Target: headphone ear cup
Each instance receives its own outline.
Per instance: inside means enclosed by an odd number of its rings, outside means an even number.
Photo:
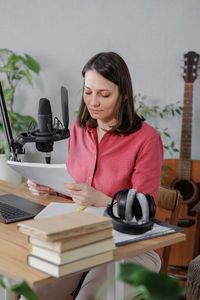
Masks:
[[[115,217],[113,213],[111,205],[110,204],[108,205],[107,206],[104,212],[104,216],[108,217],[113,218]]]
[[[133,221],[134,213],[133,208],[134,200],[135,202],[136,190],[134,189],[130,189],[128,192],[126,201],[125,210],[125,217],[124,217],[126,221]]]
[[[138,222],[138,224],[143,224],[149,222],[149,202],[145,195],[142,193],[138,193],[137,192],[136,197],[139,202],[142,212],[141,218],[138,219],[136,215],[136,218]]]
[[[150,219],[154,219],[155,217],[155,209],[156,211],[155,202],[153,196],[147,193],[148,194],[145,194],[146,197],[148,201],[149,205],[149,217]]]
[[[122,218],[123,219],[125,218],[125,214],[126,206],[127,195],[129,191],[128,189],[123,189],[125,190],[122,190],[117,193],[118,195],[117,206],[117,210],[118,216]]]

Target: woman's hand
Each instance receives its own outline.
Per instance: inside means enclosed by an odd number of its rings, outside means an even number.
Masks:
[[[104,194],[99,191],[98,191],[89,185],[84,183],[65,183],[64,185],[65,189],[70,195],[71,196],[73,201],[80,205],[85,206],[106,206],[111,202],[111,198]]]
[[[27,184],[30,191],[33,195],[38,196],[42,196],[46,194],[52,195],[56,195],[56,192],[52,189],[47,186],[40,185],[28,179]]]

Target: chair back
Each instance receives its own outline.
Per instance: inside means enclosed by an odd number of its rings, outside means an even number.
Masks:
[[[157,205],[156,212],[156,219],[167,222],[172,225],[176,226],[178,222],[178,218],[180,211],[183,199],[179,191],[168,187],[160,186],[159,189],[156,205]],[[163,263],[161,268],[161,272],[167,273],[168,266],[171,248],[171,246],[166,246],[165,248],[164,246],[162,253],[163,259]],[[166,217],[166,210],[167,212],[167,220]]]

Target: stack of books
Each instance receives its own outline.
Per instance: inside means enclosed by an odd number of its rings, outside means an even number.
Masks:
[[[24,221],[18,224],[18,229],[23,233],[29,236],[30,248],[28,256],[28,264],[31,266],[52,276],[57,277],[88,269],[94,266],[109,262],[113,260],[113,251],[115,247],[114,241],[112,237],[112,224],[111,219],[103,216],[95,215],[84,211],[76,212],[40,219]]]

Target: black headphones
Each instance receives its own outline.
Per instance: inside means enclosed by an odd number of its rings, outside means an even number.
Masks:
[[[155,213],[155,205],[153,196],[149,195],[150,194],[137,193],[135,189],[123,189],[114,194],[111,203],[106,208],[104,214],[106,216],[112,218],[112,222],[115,230],[123,233],[132,234],[141,234],[147,231],[152,229],[154,223]],[[117,203],[117,209],[118,217],[114,215],[113,211],[113,207],[115,203]],[[114,202],[118,195],[118,199],[114,204]]]

